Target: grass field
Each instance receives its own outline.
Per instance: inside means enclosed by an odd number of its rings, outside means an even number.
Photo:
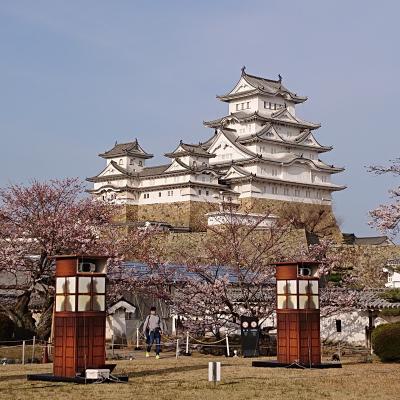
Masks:
[[[123,399],[207,399],[233,400],[238,399],[333,399],[337,400],[344,399],[400,399],[400,364],[382,364],[377,362],[368,364],[345,364],[342,369],[320,370],[299,370],[252,368],[251,359],[204,357],[182,357],[176,360],[172,355],[158,360],[153,358],[145,359],[142,354],[137,354],[137,358],[130,361],[118,361],[117,371],[129,373],[130,383],[81,385],[66,383],[38,382],[26,381],[26,373],[51,372],[52,365],[0,365],[0,399],[28,399],[32,400],[55,399],[93,400],[108,399],[118,400]],[[214,388],[207,380],[208,360],[218,360],[222,362],[222,381]]]

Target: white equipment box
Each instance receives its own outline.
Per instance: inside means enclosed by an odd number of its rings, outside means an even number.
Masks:
[[[108,379],[110,375],[110,370],[108,369],[86,369],[86,378],[89,379]]]

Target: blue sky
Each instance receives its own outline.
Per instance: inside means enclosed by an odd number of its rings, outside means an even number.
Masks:
[[[88,177],[97,174],[104,166],[97,154],[112,147],[115,141],[123,142],[137,137],[144,148],[155,155],[153,163],[165,162],[164,153],[174,149],[179,140],[198,142],[208,138],[213,133],[202,126],[202,121],[216,118],[225,114],[228,108],[214,97],[231,89],[238,79],[242,65],[246,65],[248,73],[274,78],[280,73],[286,87],[310,99],[298,108],[298,115],[305,119],[323,123],[316,135],[321,144],[334,145],[334,150],[322,158],[327,162],[346,167],[346,172],[336,176],[336,182],[347,185],[348,189],[334,196],[335,211],[344,231],[364,235],[375,234],[368,226],[368,210],[387,200],[387,190],[396,183],[393,177],[376,177],[368,174],[365,167],[372,163],[384,163],[398,156],[399,130],[397,122],[400,60],[399,44],[400,30],[398,20],[400,3],[396,1],[170,1],[39,1],[0,0],[0,132],[2,153],[0,159],[0,187],[10,182],[27,183],[34,178],[45,179],[70,176]]]

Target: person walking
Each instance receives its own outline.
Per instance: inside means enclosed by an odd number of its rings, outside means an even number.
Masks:
[[[156,359],[160,359],[161,337],[162,332],[161,325],[161,320],[160,316],[156,312],[156,307],[152,306],[150,310],[150,314],[146,318],[143,325],[143,334],[145,335],[146,339],[147,346],[146,351],[146,357],[150,357],[150,352],[154,341],[156,345]]]

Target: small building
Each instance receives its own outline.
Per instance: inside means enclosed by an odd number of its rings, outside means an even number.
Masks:
[[[390,260],[383,269],[383,272],[387,273],[387,276],[388,282],[384,285],[388,288],[400,288],[400,262],[399,258],[394,260]]]

